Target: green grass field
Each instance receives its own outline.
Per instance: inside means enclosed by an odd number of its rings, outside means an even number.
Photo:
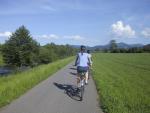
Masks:
[[[1,107],[9,103],[13,100],[15,99],[37,84],[43,80],[47,78],[58,70],[63,67],[74,59],[75,58],[71,57],[69,58],[68,58],[51,63],[47,65],[42,65],[29,70],[24,72],[13,75],[11,75],[7,77],[0,77],[0,107]]]
[[[150,113],[150,54],[146,53],[136,54],[120,54],[102,53],[98,53],[93,56],[94,58],[93,73],[94,77],[97,87],[98,93],[100,97],[100,99],[101,105],[105,113]]]

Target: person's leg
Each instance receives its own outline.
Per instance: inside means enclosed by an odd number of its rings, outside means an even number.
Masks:
[[[88,69],[88,81],[90,78],[90,73]]]
[[[85,74],[85,83],[88,84],[88,70]]]
[[[78,72],[77,75],[77,87],[80,87],[80,76]]]

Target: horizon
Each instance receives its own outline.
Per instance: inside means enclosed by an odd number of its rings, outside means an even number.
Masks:
[[[140,45],[144,46],[150,44],[150,43],[146,44],[136,43],[131,43],[131,44],[123,42],[116,42],[116,44],[120,44],[121,43],[129,45]],[[92,47],[101,46],[105,46],[109,44],[109,42],[105,44],[103,44],[99,45],[101,44],[92,46],[84,45],[87,47]],[[82,46],[80,45],[70,45],[73,46]]]
[[[32,37],[41,45],[45,45],[48,43],[54,43],[58,45],[67,45],[65,44],[74,45],[87,45],[91,47],[99,45],[104,45],[108,44],[110,40],[116,40],[117,44],[122,42],[128,44],[150,44],[150,11],[149,13],[150,7],[150,0],[138,0],[140,1],[132,0],[118,0],[114,1],[102,0],[87,0],[86,2],[83,0],[65,0],[62,2],[59,0],[16,0],[12,1],[6,0],[1,0],[0,3],[0,43],[3,44],[13,32],[17,29],[22,25],[23,25],[29,30]]]

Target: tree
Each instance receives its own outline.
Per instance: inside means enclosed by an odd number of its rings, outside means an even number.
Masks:
[[[41,64],[47,64],[56,60],[57,59],[57,55],[55,53],[53,49],[47,48],[47,46],[44,46],[40,48],[39,59]]]
[[[148,52],[150,52],[150,44],[146,44],[148,45],[143,46],[143,51]]]
[[[70,56],[75,55],[75,54],[77,51],[78,50],[74,48],[67,44],[68,45],[57,45],[53,43],[49,43],[51,44],[46,44],[46,45],[41,47],[40,49],[39,58],[40,63],[44,63],[45,64],[50,63],[58,59],[60,59]]]
[[[37,57],[39,53],[39,44],[34,40],[32,38],[30,35],[30,34],[29,30],[24,27],[26,26],[22,26],[20,27],[13,33],[12,34],[9,39],[5,43],[2,51],[4,60],[6,64],[10,65],[19,66],[19,67],[22,66],[32,66],[38,63],[38,57]]]
[[[110,51],[113,52],[117,52],[117,45],[115,40],[111,40],[110,43]]]
[[[0,53],[2,50],[3,45],[1,43],[0,45]]]

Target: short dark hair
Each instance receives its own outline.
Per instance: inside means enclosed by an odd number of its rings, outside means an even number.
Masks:
[[[87,53],[90,53],[90,50],[87,50]]]
[[[81,45],[80,49],[82,50],[80,51],[85,51],[86,49],[87,48],[83,45]]]

